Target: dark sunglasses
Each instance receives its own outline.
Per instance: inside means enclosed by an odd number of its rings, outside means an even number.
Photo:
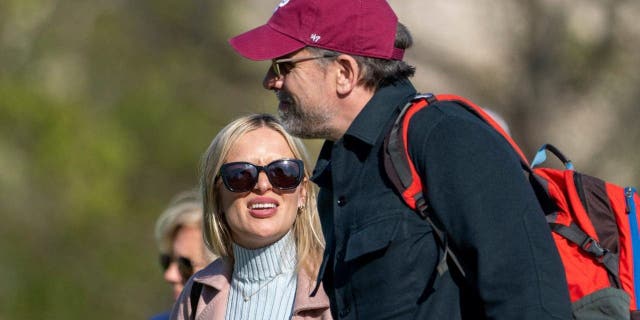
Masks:
[[[328,58],[332,58],[338,56],[335,54],[323,54],[325,55],[297,58],[293,58],[273,59],[272,62],[271,68],[277,78],[290,72],[294,67],[296,63],[306,61],[318,59]]]
[[[180,257],[174,257],[170,255],[166,254],[160,254],[160,265],[165,272],[169,267],[172,262],[177,262],[178,270],[184,283],[193,275],[194,271],[193,265],[190,259],[184,257],[178,256]]]
[[[301,182],[303,177],[304,167],[303,162],[298,159],[283,159],[274,161],[265,166],[259,166],[246,162],[233,162],[222,165],[219,174],[225,186],[229,191],[238,193],[245,192],[252,190],[258,182],[258,178],[260,171],[264,171],[271,185],[280,190],[288,190],[295,189]]]

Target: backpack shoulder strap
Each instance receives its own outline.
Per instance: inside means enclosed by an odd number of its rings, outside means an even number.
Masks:
[[[420,177],[410,158],[408,144],[408,129],[411,118],[420,110],[439,101],[449,101],[459,104],[495,129],[512,147],[518,155],[523,168],[531,173],[529,162],[519,147],[500,125],[480,107],[463,97],[447,94],[443,95],[421,94],[411,99],[403,108],[385,139],[384,165],[386,172],[395,188],[399,191],[405,203],[424,217],[428,206],[424,195],[426,188],[422,185]]]
[[[407,140],[408,124],[413,115],[420,110],[435,102],[435,96],[430,94],[416,96],[403,107],[399,115],[385,138],[384,162],[385,170],[387,174],[397,191],[399,191],[405,203],[411,208],[417,211],[424,219],[428,207],[423,195],[423,188],[420,178],[410,157],[408,151]]]
[[[524,154],[518,146],[500,125],[480,107],[467,99],[454,95],[434,95],[429,93],[416,95],[402,108],[391,129],[385,138],[384,147],[384,166],[388,177],[406,204],[430,224],[444,252],[443,257],[438,265],[438,272],[442,274],[448,270],[446,259],[450,259],[461,274],[465,277],[465,273],[455,254],[449,247],[445,230],[437,226],[429,215],[430,208],[425,196],[426,188],[421,182],[421,178],[414,165],[409,154],[408,142],[408,129],[411,118],[422,109],[439,101],[449,101],[459,104],[491,126],[507,140],[518,155],[523,168],[531,172],[530,166]]]

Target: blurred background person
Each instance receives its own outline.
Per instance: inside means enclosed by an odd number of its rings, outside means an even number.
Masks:
[[[491,110],[492,109],[483,108],[483,110],[497,122],[503,129],[508,135],[512,135],[509,127],[506,121],[500,114],[495,111]]]
[[[155,232],[155,237],[160,254],[159,258],[164,278],[172,287],[174,301],[180,295],[185,283],[193,273],[203,268],[214,259],[215,255],[208,251],[204,244],[202,234],[202,221],[203,217],[202,202],[199,192],[193,190],[183,192],[176,195],[156,221]],[[161,320],[169,318],[169,311],[152,317],[151,320]]]
[[[204,199],[204,232],[206,246],[221,257],[193,276],[186,285],[172,312],[171,319],[192,319],[194,315],[205,316],[209,319],[330,319],[329,301],[321,286],[315,297],[309,297],[315,286],[315,279],[324,247],[316,206],[315,186],[309,181],[310,175],[305,148],[300,139],[291,137],[273,115],[255,114],[237,119],[221,130],[211,143],[203,159],[201,183]]]

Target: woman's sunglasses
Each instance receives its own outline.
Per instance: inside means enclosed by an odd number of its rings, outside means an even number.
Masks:
[[[260,171],[264,171],[271,185],[275,188],[281,190],[288,190],[295,189],[301,182],[303,177],[304,167],[303,162],[298,159],[284,159],[274,161],[265,166],[259,166],[246,162],[233,162],[222,165],[219,174],[225,186],[229,191],[240,193],[249,191],[253,189],[257,183]]]
[[[163,270],[166,271],[169,267],[172,262],[176,262],[178,267],[179,272],[183,282],[185,282],[193,275],[194,271],[193,265],[190,259],[184,257],[178,256],[180,257],[174,257],[170,255],[166,254],[160,254],[160,263]]]

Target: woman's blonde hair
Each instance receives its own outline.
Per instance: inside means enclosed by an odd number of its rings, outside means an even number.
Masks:
[[[224,188],[223,184],[216,178],[232,147],[245,133],[264,127],[271,129],[281,134],[285,139],[295,158],[300,159],[304,162],[304,180],[301,186],[306,189],[305,205],[300,209],[293,225],[293,233],[296,244],[298,269],[302,268],[311,275],[315,275],[321,259],[324,246],[316,204],[316,194],[314,185],[309,181],[310,175],[308,158],[305,147],[301,140],[288,134],[280,123],[274,116],[267,114],[254,114],[239,118],[228,124],[216,135],[203,157],[201,167],[201,179],[200,179],[204,213],[204,240],[207,247],[219,256],[227,258],[234,262],[231,232],[221,206],[220,188]]]

